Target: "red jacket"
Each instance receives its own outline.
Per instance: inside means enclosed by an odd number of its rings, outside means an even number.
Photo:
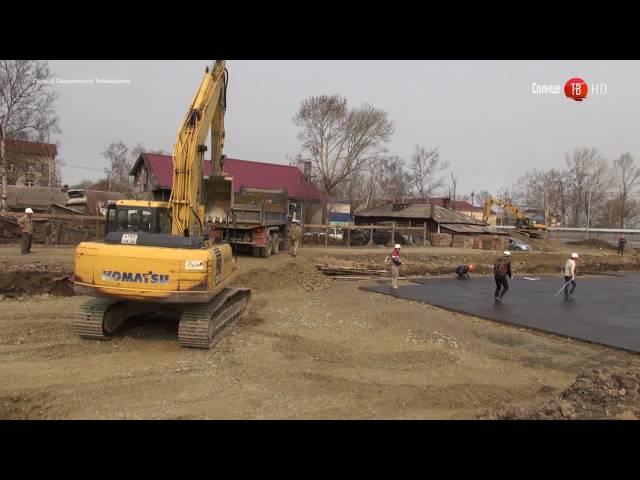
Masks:
[[[402,263],[400,259],[400,252],[399,250],[394,248],[391,254],[391,258],[393,263],[397,265],[399,265]]]

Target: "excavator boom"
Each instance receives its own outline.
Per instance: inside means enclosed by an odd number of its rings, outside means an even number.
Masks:
[[[223,151],[225,133],[224,128],[224,115],[226,108],[227,75],[224,60],[217,60],[211,69],[207,68],[203,78],[190,107],[185,116],[181,127],[177,135],[173,158],[173,187],[169,201],[172,219],[172,233],[178,235],[203,234],[204,208],[206,194],[203,175],[204,169],[204,158],[207,148],[205,144],[210,129],[212,138],[211,167],[211,177],[216,178],[223,177]]]

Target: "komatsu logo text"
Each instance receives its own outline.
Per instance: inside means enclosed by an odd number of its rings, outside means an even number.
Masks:
[[[117,281],[137,283],[150,283],[154,284],[156,283],[165,284],[169,282],[169,275],[160,274],[156,274],[151,271],[147,273],[119,272],[120,271],[103,271],[102,276],[102,281]]]

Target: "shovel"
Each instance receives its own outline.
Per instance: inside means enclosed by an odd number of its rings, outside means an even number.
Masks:
[[[568,280],[554,296],[554,297],[561,293],[564,288],[573,280],[571,279],[569,280]]]

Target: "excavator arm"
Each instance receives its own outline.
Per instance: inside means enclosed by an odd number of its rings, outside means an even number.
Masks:
[[[486,200],[484,213],[483,218],[486,223],[491,213],[491,209],[495,203],[505,209],[505,211],[512,213],[519,219],[524,219],[525,217],[524,213],[518,208],[513,205],[490,196]]]
[[[524,212],[517,207],[511,204],[493,197],[489,196],[486,201],[485,206],[485,210],[483,215],[483,219],[486,223],[491,213],[491,210],[494,204],[501,206],[507,212],[513,213],[517,220],[517,226],[521,225],[527,228],[546,231],[547,226],[543,224],[539,224],[535,223],[530,219],[525,216]]]
[[[204,156],[207,149],[206,143],[210,128],[212,138],[211,167],[212,184],[217,179],[225,179],[223,169],[224,158],[222,154],[225,134],[224,127],[224,117],[226,106],[227,73],[224,60],[216,60],[212,68],[206,68],[204,76],[178,133],[173,156],[173,186],[169,201],[172,220],[172,234],[188,236],[195,234],[203,235],[204,213],[207,193],[204,178]],[[223,189],[230,195],[228,186]]]

